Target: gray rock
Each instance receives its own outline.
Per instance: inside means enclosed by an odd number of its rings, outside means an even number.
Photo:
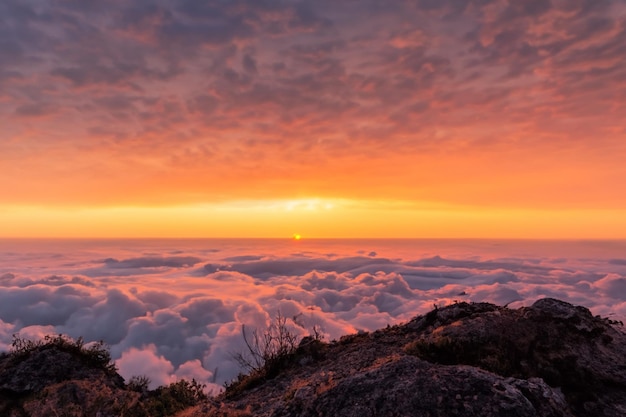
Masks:
[[[369,334],[350,335],[323,347],[316,360],[303,361],[299,357],[270,381],[257,381],[253,388],[233,387],[221,397],[222,404],[211,411],[226,414],[244,409],[252,416],[401,416],[609,416],[626,416],[626,336],[621,328],[608,320],[592,316],[588,309],[552,299],[543,299],[528,307],[514,310],[485,303],[459,303],[436,309],[401,326],[395,326]]]
[[[386,416],[453,416],[480,417],[500,416],[504,412],[509,416],[529,417],[534,416],[559,417],[572,416],[562,395],[539,379],[529,381],[506,378],[469,366],[447,366],[435,365],[411,356],[401,356],[386,363],[342,380],[319,395],[310,395],[300,402],[293,401],[284,409],[274,411],[273,416],[303,416],[338,415],[347,417]]]

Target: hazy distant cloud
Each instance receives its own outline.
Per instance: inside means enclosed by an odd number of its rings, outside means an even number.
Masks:
[[[149,268],[168,267],[172,268],[189,267],[201,262],[201,258],[191,257],[145,257],[141,258],[132,258],[119,261],[113,258],[104,259],[104,264],[109,268]]]
[[[299,258],[283,259],[274,259],[233,263],[217,267],[212,264],[204,266],[208,273],[212,273],[214,268],[224,271],[235,271],[258,278],[266,278],[278,275],[286,275],[295,274],[302,275],[314,270],[321,271],[336,271],[340,273],[357,270],[359,271],[368,270],[379,271],[382,264],[383,265],[392,263],[387,259],[362,257],[352,257],[332,260],[324,259]]]
[[[94,282],[84,277],[76,276],[72,277],[53,275],[46,277],[36,279],[20,276],[11,273],[7,273],[0,276],[0,287],[18,287],[23,288],[39,284],[43,284],[49,286],[65,286],[68,284],[75,284],[88,287],[95,287],[96,285]],[[70,286],[65,287],[70,289],[77,290],[81,287]]]

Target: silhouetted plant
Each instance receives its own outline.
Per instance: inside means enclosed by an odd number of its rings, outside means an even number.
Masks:
[[[261,333],[256,329],[249,333],[244,325],[242,325],[242,334],[247,350],[243,353],[237,353],[233,356],[240,366],[251,373],[260,373],[265,375],[296,350],[299,341],[298,336],[291,331],[288,327],[288,322],[286,317],[282,315],[279,311],[266,330]]]
[[[225,383],[226,396],[234,396],[241,392],[258,385],[264,380],[273,378],[278,374],[299,355],[306,356],[316,359],[321,357],[323,349],[323,334],[319,326],[314,326],[310,335],[302,339],[290,329],[289,320],[297,327],[303,327],[297,320],[299,316],[288,319],[278,311],[268,327],[262,333],[256,329],[249,332],[246,327],[242,324],[242,336],[247,349],[243,352],[234,353],[233,357],[248,374],[239,374],[236,380]]]
[[[30,353],[30,352],[39,347],[43,345],[43,343],[41,340],[37,341],[33,341],[28,339],[22,338],[17,334],[12,334],[13,339],[11,345],[11,352],[14,356],[18,356]]]
[[[146,394],[146,399],[144,403],[145,410],[150,417],[161,417],[170,416],[189,407],[194,406],[208,398],[204,391],[205,385],[198,383],[194,378],[192,381],[182,380],[172,383],[167,386],[162,386]]]
[[[149,385],[151,381],[150,378],[144,375],[139,376],[132,376],[127,384],[127,388],[133,391],[141,393],[148,393]]]

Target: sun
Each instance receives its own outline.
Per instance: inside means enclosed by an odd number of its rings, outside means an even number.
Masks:
[[[296,233],[296,234],[293,235],[293,240],[297,241],[301,240],[302,236],[301,235]]]

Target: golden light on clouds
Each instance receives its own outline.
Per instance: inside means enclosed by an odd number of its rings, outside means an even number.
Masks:
[[[29,4],[5,0],[0,31],[0,110],[1,236],[120,236],[285,237],[297,232],[307,237],[496,237],[626,237],[622,219],[626,216],[626,143],[626,67],[621,65],[626,37],[626,8],[621,1],[583,2],[412,2],[389,1],[383,10],[369,2],[176,2],[172,3],[119,1],[107,8],[46,0]]]

